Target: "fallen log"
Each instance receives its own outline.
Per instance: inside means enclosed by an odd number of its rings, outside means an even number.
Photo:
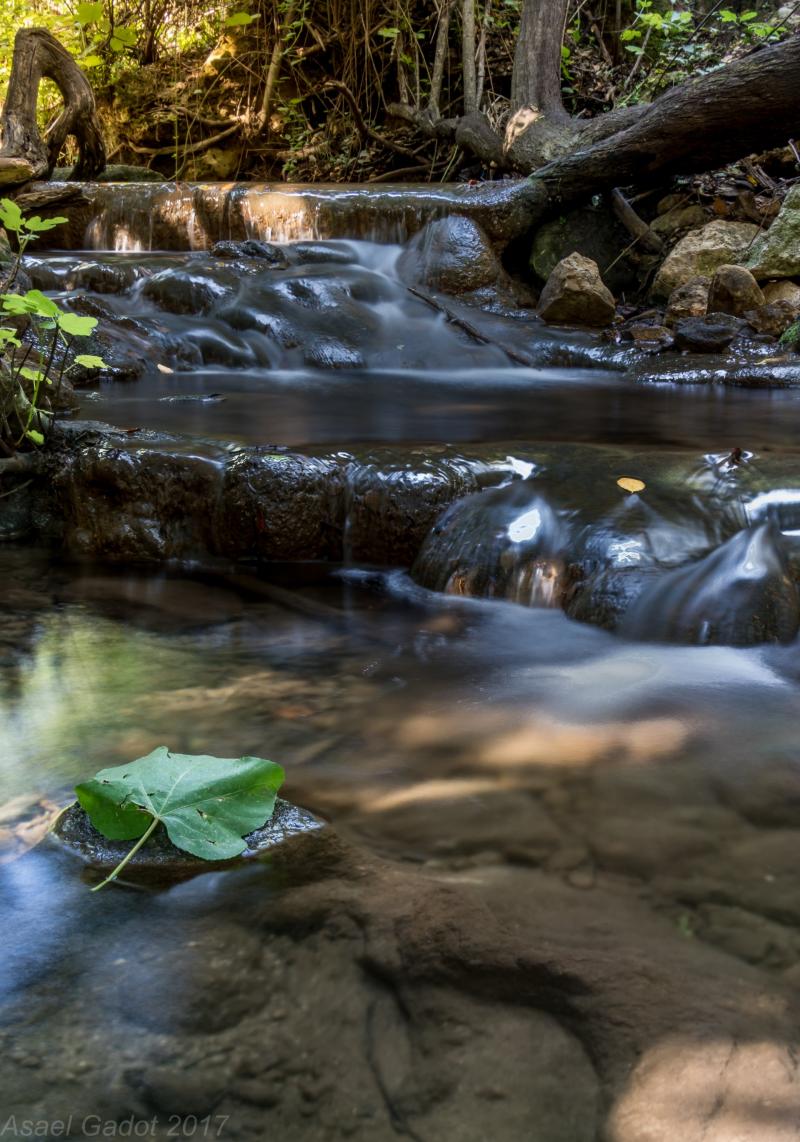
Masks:
[[[17,32],[7,95],[0,120],[0,185],[7,187],[20,186],[32,180],[49,178],[56,165],[59,154],[67,138],[73,135],[78,145],[78,160],[70,177],[76,180],[90,179],[101,172],[106,163],[106,153],[92,89],[74,59],[49,32],[39,28],[24,28]],[[43,78],[52,79],[64,98],[64,109],[42,137],[36,116],[39,87]]]
[[[621,186],[652,184],[674,174],[691,174],[714,169],[758,151],[781,146],[796,132],[800,108],[800,34],[785,41],[760,49],[720,69],[672,88],[643,109],[633,122],[593,143],[591,123],[579,137],[576,150],[535,171],[533,177],[545,187],[552,205],[576,203],[599,191]],[[597,127],[602,127],[605,117],[600,117]]]

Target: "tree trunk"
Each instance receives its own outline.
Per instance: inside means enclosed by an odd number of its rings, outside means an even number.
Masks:
[[[520,27],[516,43],[511,92],[511,108],[513,113],[524,107],[530,107],[542,115],[557,119],[568,119],[561,97],[561,54],[569,0],[525,0],[521,13]]]
[[[432,121],[439,118],[441,94],[448,46],[449,29],[454,0],[443,0],[439,9],[439,17],[436,40],[434,61],[427,112]]]
[[[72,134],[78,143],[79,157],[71,176],[75,179],[88,179],[103,171],[106,155],[93,93],[88,82],[70,54],[46,30],[33,28],[17,31],[7,96],[0,121],[0,185],[11,186],[23,184],[34,179],[50,177],[66,138]],[[49,78],[56,84],[64,99],[64,109],[43,138],[38,129],[36,113],[39,87],[42,78]]]
[[[471,115],[478,110],[477,101],[476,44],[475,0],[462,0],[462,60],[463,106],[465,116]]]

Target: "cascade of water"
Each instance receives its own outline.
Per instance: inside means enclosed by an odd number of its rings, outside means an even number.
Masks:
[[[781,534],[774,523],[767,522],[742,531],[698,562],[671,571],[650,585],[628,611],[620,626],[621,633],[639,639],[707,644],[749,645],[765,642],[787,642],[794,638],[800,625],[800,599],[796,582],[790,575]]]
[[[113,250],[178,250],[210,248],[216,241],[254,239],[280,242],[332,238],[362,239],[385,244],[403,243],[428,222],[455,212],[475,219],[490,236],[506,241],[509,218],[517,207],[507,189],[502,196],[490,186],[341,186],[219,183],[197,184],[147,182],[88,184],[83,188],[84,205],[73,209],[74,225],[53,237],[62,247]],[[522,181],[520,195],[526,191]]]

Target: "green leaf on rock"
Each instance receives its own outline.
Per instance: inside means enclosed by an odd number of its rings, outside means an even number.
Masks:
[[[113,880],[161,821],[173,845],[204,860],[227,860],[239,855],[247,847],[243,837],[265,823],[273,814],[276,796],[284,778],[284,769],[270,761],[252,756],[235,759],[175,754],[163,746],[130,764],[101,770],[93,780],[76,786],[77,799],[98,831],[111,840],[138,840],[130,852],[103,883]]]

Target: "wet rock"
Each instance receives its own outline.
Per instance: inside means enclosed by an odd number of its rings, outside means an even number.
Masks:
[[[128,1077],[135,1091],[155,1110],[163,1114],[183,1118],[190,1116],[202,1118],[213,1110],[225,1092],[225,1079],[217,1069],[193,1067],[188,1070],[181,1067],[153,1067]]]
[[[458,295],[469,293],[484,287],[498,284],[505,276],[502,266],[487,237],[478,224],[467,218],[457,215],[431,222],[408,243],[398,263],[398,272],[403,280],[419,284],[431,289]]]
[[[114,263],[88,261],[79,265],[69,279],[64,282],[61,288],[90,290],[96,293],[122,294],[129,291],[139,276],[136,265],[128,263]]]
[[[800,186],[793,186],[789,191],[777,216],[767,232],[756,239],[744,263],[757,279],[800,277]]]
[[[290,244],[287,251],[292,263],[300,265],[347,265],[352,261],[352,257],[348,252],[333,244],[313,241],[301,241]]]
[[[657,324],[631,324],[625,330],[625,335],[639,348],[652,351],[659,351],[671,346],[674,338],[672,332],[665,325]]]
[[[212,256],[228,259],[234,259],[243,257],[257,259],[264,262],[272,268],[283,269],[289,266],[289,260],[282,248],[274,244],[257,240],[249,239],[244,241],[221,241],[216,243],[211,250]]]
[[[684,196],[678,196],[678,203],[658,215],[650,224],[650,228],[662,238],[669,240],[674,238],[685,232],[701,228],[708,222],[708,217],[705,211],[699,204],[681,205]]]
[[[271,453],[253,450],[240,452],[226,467],[217,511],[216,544],[220,554],[235,557],[254,557],[268,561],[339,558],[342,544],[342,477],[340,468],[334,461],[286,453]]]
[[[364,368],[366,363],[361,353],[354,347],[332,339],[318,339],[305,346],[303,358],[305,363],[313,367],[329,369]]]
[[[748,310],[756,309],[765,303],[764,296],[753,275],[745,268],[735,265],[723,265],[717,268],[711,281],[708,298],[708,313],[741,316]]]
[[[769,304],[765,304],[744,313],[744,317],[750,327],[758,333],[771,337],[778,338],[797,320],[798,312],[788,300],[780,299]]]
[[[614,319],[616,308],[614,297],[603,282],[596,263],[580,254],[572,254],[560,262],[552,272],[541,294],[538,313],[547,323],[584,325],[600,327],[610,324]]]
[[[699,276],[710,276],[720,265],[741,263],[750,244],[760,231],[755,224],[719,220],[710,223],[699,230],[693,231],[680,240],[664,261],[653,283],[652,293],[655,298],[666,298],[678,287]]]
[[[171,455],[158,449],[128,448],[105,441],[68,451],[54,478],[54,489],[59,500],[63,524],[63,536],[66,549],[77,555],[89,555],[111,561],[158,562],[171,558],[188,558],[213,549],[212,521],[206,507],[201,512],[197,507],[215,502],[219,486],[215,466],[191,455]]]
[[[231,291],[219,281],[186,271],[168,269],[155,274],[146,281],[142,289],[143,296],[169,312],[179,314],[200,314],[209,313]]]
[[[535,233],[528,265],[539,283],[545,283],[557,264],[572,253],[578,253],[595,262],[610,290],[616,293],[635,287],[638,283],[638,267],[629,255],[630,235],[606,208],[584,207],[543,224]]]
[[[453,504],[432,529],[412,567],[412,574],[416,581],[428,588],[458,595],[505,598],[531,606],[559,606],[567,583],[565,556],[572,532],[566,516],[552,508],[529,481],[520,481],[509,485],[470,496]]]
[[[235,861],[205,861],[177,848],[171,843],[163,826],[158,827],[146,845],[126,865],[124,880],[153,881],[165,884],[207,872],[233,867],[236,861],[248,860],[270,851],[292,838],[323,827],[323,822],[307,811],[278,798],[273,816],[266,824],[245,837],[247,847]],[[110,841],[97,831],[77,801],[60,815],[53,828],[53,836],[70,851],[79,857],[90,867],[107,874],[122,861],[131,848],[131,842]]]
[[[421,459],[417,462],[368,461],[350,465],[345,475],[345,533],[348,559],[410,566],[429,531],[442,511],[460,497],[478,490],[480,476],[468,464],[445,460]]]
[[[677,349],[701,353],[714,353],[721,352],[733,342],[741,327],[739,319],[727,314],[712,313],[705,317],[699,318],[686,318],[677,322],[675,326],[675,345]]]
[[[700,276],[691,279],[683,285],[677,287],[670,293],[665,314],[665,326],[674,327],[678,322],[688,318],[701,318],[705,316],[708,308],[708,301],[711,278]]]
[[[670,572],[646,589],[621,622],[620,631],[628,636],[653,641],[680,642],[703,645],[717,644],[749,646],[767,642],[790,642],[800,628],[800,599],[797,586],[790,574],[779,530],[769,523],[739,533],[699,562]]]

